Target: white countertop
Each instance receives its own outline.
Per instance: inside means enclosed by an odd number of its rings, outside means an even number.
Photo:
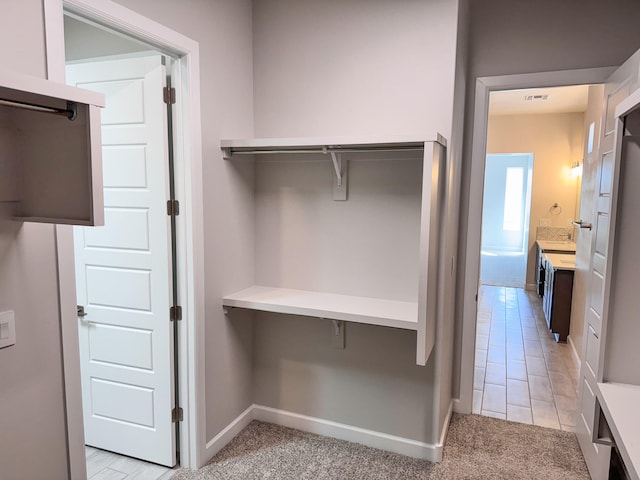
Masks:
[[[544,240],[535,240],[543,251],[551,251],[572,252],[576,252],[576,243],[572,241],[566,241]]]
[[[548,261],[554,269],[561,270],[570,270],[575,271],[576,267],[576,256],[577,255],[573,254],[546,253],[545,252],[544,256]]]
[[[640,404],[640,386],[612,383],[597,383],[597,397],[623,461],[627,469],[631,479],[640,480],[640,416],[637,411]]]

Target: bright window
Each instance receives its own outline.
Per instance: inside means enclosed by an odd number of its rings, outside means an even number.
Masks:
[[[507,167],[506,172],[505,198],[504,209],[503,230],[508,231],[520,231],[522,227],[523,201],[524,201],[523,191],[524,175],[524,169],[520,167]]]

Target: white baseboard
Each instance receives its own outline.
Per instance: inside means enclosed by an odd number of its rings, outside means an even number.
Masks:
[[[572,355],[574,363],[578,368],[578,370],[581,366],[581,360],[574,343],[570,334],[567,338],[568,343],[571,347]]]
[[[205,453],[202,463],[206,463],[254,419],[325,436],[361,444],[374,448],[434,462],[441,461],[444,441],[452,412],[453,404],[451,402],[445,425],[439,444],[435,445],[358,427],[259,405],[253,405],[248,408],[212,439],[207,442]]]
[[[206,444],[204,458],[201,459],[201,464],[198,468],[202,467],[248,425],[254,418],[253,414],[254,406],[251,405],[218,434]]]
[[[537,282],[532,284],[526,284],[525,287],[526,290],[529,291],[537,292],[538,286]]]
[[[439,444],[435,446],[435,455],[434,459],[429,461],[436,462],[440,462],[442,459],[444,447],[447,435],[454,409],[454,405],[455,399],[452,399],[449,404],[448,410],[440,437]]]

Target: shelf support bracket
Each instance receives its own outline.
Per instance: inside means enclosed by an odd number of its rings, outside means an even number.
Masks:
[[[338,152],[334,152],[330,152],[332,159],[337,180],[337,186],[340,187],[342,186],[342,154]]]
[[[323,153],[331,153],[332,161],[335,172],[333,191],[333,199],[337,201],[343,201],[347,200],[347,160],[342,160],[342,152],[327,151],[327,147],[323,147]]]

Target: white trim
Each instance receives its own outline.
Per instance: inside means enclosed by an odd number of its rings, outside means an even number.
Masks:
[[[511,75],[476,78],[476,85],[470,176],[468,211],[466,230],[467,238],[465,249],[466,262],[465,266],[463,287],[461,356],[460,361],[460,383],[459,388],[460,396],[456,411],[471,411],[472,404],[476,319],[477,311],[476,296],[479,286],[479,267],[483,188],[488,117],[489,97],[491,91],[531,88],[603,83],[615,69],[615,67]]]
[[[141,40],[164,52],[176,56],[176,88],[179,101],[174,126],[179,133],[175,138],[176,193],[183,206],[183,214],[178,217],[178,237],[179,287],[184,319],[180,324],[179,388],[184,416],[180,431],[181,459],[182,467],[199,468],[206,453],[204,343],[204,268],[201,260],[204,256],[203,233],[202,154],[201,136],[199,50],[198,43],[184,36],[109,0],[44,0],[45,24],[45,39],[47,51],[47,66],[50,79],[64,82],[64,44],[63,9],[68,10],[81,17],[86,18]],[[63,326],[64,384],[66,403],[69,447],[77,443],[77,421],[82,425],[81,410],[73,406],[80,388],[78,361],[68,353],[78,349],[75,310],[75,277],[68,272],[73,270],[73,246],[71,234],[59,234],[57,238],[60,306]],[[76,448],[69,448],[70,472],[85,471],[84,449],[81,460]],[[75,478],[84,478],[84,474],[78,474]],[[66,329],[66,323],[75,327]]]
[[[443,443],[435,445],[397,436],[340,423],[259,405],[253,405],[254,419],[329,437],[361,444],[371,447],[416,458],[425,459],[432,462],[439,462],[442,458]]]
[[[436,446],[440,447],[439,452],[440,450],[440,458],[436,461],[439,462],[442,460],[442,452],[445,443],[454,409],[453,410],[454,405],[454,401],[451,399],[448,409],[447,413],[441,434],[439,444]]]
[[[581,359],[579,354],[578,353],[572,338],[570,334],[569,336],[568,334],[567,341],[571,349],[574,366],[578,368],[578,371],[581,367]]]
[[[63,363],[66,432],[67,434],[69,462],[69,478],[81,480],[87,477],[83,420],[83,410],[80,377],[79,335],[75,308],[76,300],[73,240],[73,227],[69,225],[56,225],[55,230],[57,271],[59,299],[59,310],[61,330],[61,344]]]
[[[247,426],[254,418],[254,405],[252,405],[243,412],[226,427],[212,439],[206,443],[205,453],[203,457],[203,463],[207,463],[214,456]]]
[[[526,291],[537,292],[538,285],[534,283],[532,284],[528,283],[525,286]]]

